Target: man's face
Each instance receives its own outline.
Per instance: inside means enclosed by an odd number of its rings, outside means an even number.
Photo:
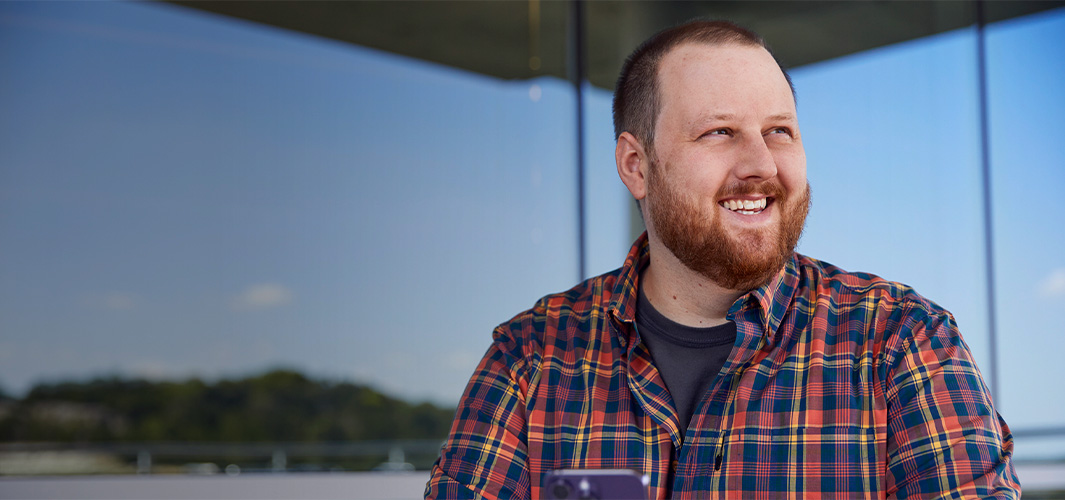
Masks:
[[[801,234],[809,206],[809,190],[806,180],[805,156],[798,127],[794,100],[787,81],[770,54],[762,48],[736,45],[683,44],[666,54],[659,68],[660,113],[657,117],[653,159],[647,175],[646,205],[649,229],[684,265],[727,289],[746,291],[762,285],[782,267],[791,254]]]

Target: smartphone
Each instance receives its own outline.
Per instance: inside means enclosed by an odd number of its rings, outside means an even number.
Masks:
[[[565,469],[550,472],[544,477],[542,494],[545,499],[585,499],[608,500],[648,500],[649,477],[630,469]]]

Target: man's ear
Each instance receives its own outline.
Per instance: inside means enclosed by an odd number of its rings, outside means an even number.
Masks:
[[[615,151],[615,156],[618,173],[622,181],[636,200],[642,200],[647,194],[646,182],[649,165],[648,157],[643,146],[635,136],[628,132],[623,132],[618,138]]]

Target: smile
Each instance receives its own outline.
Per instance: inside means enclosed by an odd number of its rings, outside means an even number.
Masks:
[[[760,213],[766,208],[769,202],[768,198],[765,197],[754,200],[742,200],[734,199],[720,201],[719,205],[733,212],[745,215],[752,215]]]

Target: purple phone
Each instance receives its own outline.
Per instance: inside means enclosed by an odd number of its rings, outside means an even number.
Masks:
[[[565,469],[550,472],[544,477],[542,495],[546,499],[586,499],[609,500],[647,500],[649,477],[629,469]]]

